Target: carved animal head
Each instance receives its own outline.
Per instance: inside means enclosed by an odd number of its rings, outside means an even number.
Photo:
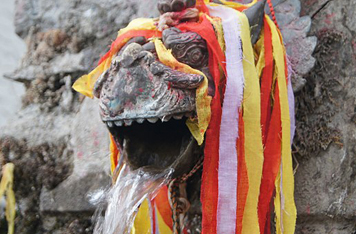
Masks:
[[[159,62],[154,53],[144,50],[143,46],[135,42],[128,45],[114,58],[110,68],[98,80],[95,87],[95,94],[100,100],[101,118],[108,126],[109,130],[132,168],[146,167],[151,170],[162,170],[173,166],[177,174],[185,173],[188,166],[196,161],[200,147],[196,144],[185,124],[185,119],[193,115],[195,111],[195,88],[199,86],[204,76],[183,73],[173,70]],[[179,165],[173,165],[179,159]]]
[[[94,95],[100,99],[101,118],[107,125],[116,143],[125,159],[133,169],[142,168],[149,170],[161,171],[170,167],[175,168],[173,177],[189,172],[203,154],[203,146],[199,146],[187,128],[185,123],[187,117],[195,117],[196,113],[195,98],[196,89],[203,80],[203,76],[183,73],[172,69],[159,62],[152,42],[147,42],[142,36],[129,41],[113,59],[110,67],[97,81],[94,88]],[[192,32],[181,32],[178,28],[171,27],[163,31],[162,41],[167,48],[172,50],[172,53],[177,60],[203,72],[209,80],[209,87],[208,94],[213,97],[215,89],[208,67],[208,52],[206,43],[202,37]],[[190,7],[196,1],[172,1],[169,9],[176,9],[175,4],[184,2],[184,7]],[[263,5],[257,3],[257,8],[263,12]],[[257,16],[263,18],[263,13]],[[250,14],[251,22],[254,17]],[[159,4],[159,8],[165,8]]]

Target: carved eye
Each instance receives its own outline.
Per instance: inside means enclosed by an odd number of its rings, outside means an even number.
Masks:
[[[190,62],[194,63],[198,63],[202,62],[203,56],[204,56],[202,51],[201,48],[195,48],[191,49],[188,53],[188,55]]]

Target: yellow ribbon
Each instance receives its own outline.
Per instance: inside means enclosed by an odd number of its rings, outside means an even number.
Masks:
[[[297,215],[294,199],[294,178],[292,164],[290,130],[290,122],[287,86],[285,72],[285,50],[281,38],[282,38],[277,28],[270,18],[267,16],[267,21],[271,29],[272,35],[273,54],[276,66],[275,67],[277,74],[278,85],[280,98],[282,129],[282,156],[280,173],[275,182],[277,196],[275,201],[276,211],[276,218],[277,234],[282,233],[289,234],[295,232],[296,216]],[[280,206],[279,210],[276,209]]]
[[[243,219],[242,232],[244,234],[260,234],[257,210],[260,186],[262,176],[263,162],[263,156],[262,135],[260,125],[260,120],[261,116],[260,109],[260,92],[259,77],[258,77],[255,65],[253,48],[251,42],[249,24],[246,15],[240,12],[236,11],[241,23],[241,37],[243,49],[243,66],[245,81],[243,104],[243,114],[245,133],[245,157],[249,182],[249,189],[246,202]]]
[[[134,223],[134,224],[131,230],[131,234],[151,234],[151,223],[150,214],[149,203],[148,199],[145,199],[141,204],[138,212],[135,218]]]
[[[15,195],[13,189],[13,178],[14,164],[12,163],[8,163],[3,166],[2,171],[2,176],[0,184],[0,200],[4,195],[6,192],[6,208],[5,213],[6,219],[8,223],[8,234],[13,234],[14,232],[14,221],[16,213],[15,206]]]

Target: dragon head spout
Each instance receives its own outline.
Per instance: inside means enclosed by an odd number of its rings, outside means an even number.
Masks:
[[[203,146],[198,145],[185,124],[187,118],[196,118],[196,88],[200,86],[204,79],[202,75],[184,73],[165,65],[159,61],[155,47],[152,42],[148,42],[144,37],[136,37],[127,42],[125,46],[113,57],[110,68],[101,75],[94,86],[94,94],[100,101],[101,118],[106,124],[124,158],[133,169],[142,168],[161,171],[170,167],[175,169],[174,177],[189,172],[203,154]],[[172,53],[176,60],[204,73],[208,80],[208,94],[214,97],[215,91],[214,83],[208,67],[209,55],[206,42],[199,34],[192,32],[183,32],[177,28],[171,26],[162,31],[162,42]],[[193,7],[196,1],[168,1],[159,5],[163,9],[164,4],[170,3],[171,10],[183,2],[183,8]],[[245,13],[253,18],[253,14]],[[248,10],[253,10],[256,6]]]
[[[100,101],[101,118],[106,123],[118,146],[121,150],[127,161],[132,168],[138,168],[145,167],[152,170],[162,170],[172,166],[178,174],[186,172],[187,168],[197,160],[199,147],[185,125],[185,118],[195,116],[195,90],[201,83],[204,77],[200,75],[182,73],[166,66],[159,62],[154,51],[145,50],[146,47],[134,42],[129,44],[118,53],[113,59],[110,67],[97,81],[94,88],[94,94]]]

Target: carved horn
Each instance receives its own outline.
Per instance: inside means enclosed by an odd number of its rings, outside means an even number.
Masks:
[[[261,32],[263,24],[264,10],[266,2],[266,0],[265,0],[255,3],[254,5],[247,9],[243,11],[247,17],[250,25],[251,37],[251,41],[253,45],[257,42]]]

